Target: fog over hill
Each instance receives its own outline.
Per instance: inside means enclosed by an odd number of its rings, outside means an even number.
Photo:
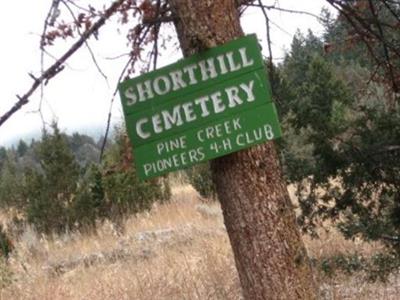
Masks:
[[[91,137],[96,141],[104,136],[106,128],[106,124],[97,124],[92,126],[86,126],[66,128],[61,128],[62,132],[66,133],[70,135],[76,132],[80,134],[87,135]],[[34,130],[18,136],[14,136],[10,138],[6,139],[0,143],[0,147],[6,147],[6,148],[14,146],[21,140],[22,140],[28,143],[33,139],[38,140],[41,138],[42,131],[35,128]],[[110,126],[109,136],[111,136],[114,131],[116,124]]]

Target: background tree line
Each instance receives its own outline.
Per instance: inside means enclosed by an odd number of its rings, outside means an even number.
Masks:
[[[37,141],[33,140],[28,144],[21,140],[16,147],[8,149],[0,148],[0,206],[4,209],[14,208],[22,218],[35,226],[38,231],[47,233],[54,232],[64,232],[68,230],[80,228],[92,228],[97,222],[107,218],[118,224],[122,224],[124,216],[150,208],[153,202],[157,200],[161,201],[168,200],[170,196],[170,190],[168,180],[164,178],[144,182],[140,182],[136,177],[130,148],[126,136],[120,131],[116,133],[114,140],[109,142],[102,163],[98,163],[101,146],[101,142],[95,142],[91,137],[77,133],[68,135],[61,132],[55,123],[47,130],[43,131],[41,139]]]
[[[288,183],[295,183],[302,213],[299,219],[303,229],[311,233],[319,221],[327,219],[333,220],[347,237],[360,236],[367,240],[381,240],[397,250],[400,240],[400,193],[399,189],[400,115],[398,102],[393,105],[392,80],[386,77],[385,68],[379,69],[366,44],[360,42],[353,25],[343,16],[334,17],[324,10],[320,16],[325,29],[323,36],[316,36],[311,30],[305,34],[298,32],[294,38],[290,48],[282,62],[275,65],[269,72],[274,97],[278,106],[285,135],[280,144],[282,162]],[[0,148],[0,205],[4,207],[14,206],[24,210],[30,220],[44,230],[53,227],[40,222],[52,211],[55,217],[68,208],[69,213],[48,221],[61,231],[75,224],[91,223],[96,219],[122,214],[124,210],[134,212],[148,207],[154,198],[167,199],[169,195],[168,181],[164,179],[141,183],[136,179],[129,144],[121,129],[107,148],[103,163],[97,164],[102,141],[96,142],[91,137],[77,133],[70,136],[60,132],[54,123],[49,132],[44,131],[40,141],[32,140],[30,145],[23,141],[11,149]],[[392,29],[399,26],[400,8],[398,4],[382,2],[377,8],[377,17],[384,25],[384,36],[390,36],[394,46],[400,39],[400,33]],[[215,197],[215,190],[212,186],[210,172],[206,165],[201,165],[187,171],[190,182],[206,197]],[[371,13],[368,8],[355,1],[354,6],[359,14],[366,19]],[[399,74],[400,62],[394,55],[391,62]],[[385,53],[377,49],[382,46],[377,39],[374,44],[383,61]]]
[[[400,235],[400,120],[398,83],[400,76],[400,5],[394,1],[330,1],[342,13],[333,18],[327,11],[321,15],[325,29],[323,36],[317,36],[311,31],[305,34],[299,33],[294,38],[290,49],[281,63],[275,64],[269,72],[274,97],[280,112],[284,135],[279,146],[287,183],[295,183],[301,212],[298,220],[304,231],[316,235],[315,226],[328,219],[348,238],[361,238],[368,241],[377,240],[387,245],[388,253],[399,261]],[[169,199],[168,181],[163,179],[142,183],[136,179],[129,147],[124,134],[119,134],[107,150],[104,161],[100,164],[95,163],[99,148],[90,138],[79,134],[69,137],[59,132],[55,124],[50,132],[44,132],[41,140],[28,144],[21,142],[15,150],[0,149],[0,204],[5,208],[16,207],[25,214],[28,221],[44,232],[61,231],[72,228],[93,225],[96,219],[113,218],[117,220],[125,214],[148,208],[155,199]],[[190,180],[205,197],[214,192],[209,169],[203,165],[194,168],[188,172]]]
[[[304,231],[317,237],[316,228],[322,226],[327,220],[341,231],[345,237],[351,239],[360,238],[366,241],[379,241],[387,246],[387,252],[373,262],[368,263],[359,261],[359,265],[377,264],[384,267],[386,273],[399,268],[400,261],[400,118],[399,95],[394,80],[400,79],[400,57],[395,54],[400,48],[400,26],[400,5],[389,1],[381,1],[375,4],[373,15],[367,1],[354,1],[350,4],[335,0],[351,10],[354,15],[333,17],[328,11],[322,11],[321,18],[325,29],[322,36],[317,36],[310,30],[306,34],[298,32],[282,62],[275,64],[269,72],[274,97],[279,109],[284,134],[279,144],[281,158],[287,183],[296,185],[300,213],[298,221]],[[207,194],[214,192],[206,166],[197,166],[195,173],[205,180],[193,177],[195,187]],[[363,23],[369,21],[371,32],[362,31],[348,20],[352,17]],[[375,31],[380,26],[382,30],[382,36],[371,38],[365,43],[365,35]],[[392,44],[390,57],[386,57],[384,42]]]
[[[288,181],[298,183],[298,193],[302,214],[300,220],[305,230],[312,230],[317,220],[329,219],[335,222],[343,234],[349,238],[359,236],[366,240],[380,240],[394,249],[399,250],[400,190],[400,115],[398,101],[393,102],[393,83],[383,69],[379,75],[376,63],[367,50],[365,45],[354,38],[354,28],[341,16],[333,19],[326,11],[323,16],[325,23],[325,34],[319,39],[310,32],[305,36],[298,35],[294,38],[290,52],[281,65],[277,68],[275,86],[276,96],[281,106],[282,117],[288,134],[282,144],[282,154]],[[398,21],[382,4],[378,9],[380,20],[388,25],[385,33],[392,36],[393,41],[400,42],[400,31],[393,32],[389,25],[398,26]],[[400,15],[400,7],[394,4],[390,7]],[[393,59],[392,63],[399,67],[400,60]],[[378,40],[374,47],[382,47]]]

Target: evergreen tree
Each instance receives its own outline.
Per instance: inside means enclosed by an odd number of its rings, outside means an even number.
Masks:
[[[20,140],[17,147],[17,153],[18,157],[23,157],[26,153],[28,149],[28,145],[22,140]]]
[[[106,200],[105,193],[103,186],[103,180],[101,170],[99,166],[93,164],[88,169],[83,179],[81,179],[77,194],[71,208],[72,212],[71,212],[74,224],[81,228],[91,229],[96,225],[96,221],[100,221],[109,216],[107,208],[108,208]]]
[[[289,181],[297,183],[299,200],[302,211],[300,219],[304,229],[312,231],[315,221],[330,218],[348,238],[358,236],[368,240],[380,240],[399,252],[400,228],[398,219],[400,192],[400,147],[398,147],[399,136],[400,113],[398,109],[386,110],[385,93],[382,93],[378,83],[366,85],[362,82],[369,80],[368,66],[364,66],[350,55],[340,57],[340,52],[334,57],[315,54],[309,62],[305,64],[302,54],[307,44],[299,45],[298,40],[294,40],[292,51],[279,70],[282,75],[281,85],[288,88],[292,91],[288,110],[284,114],[284,121],[286,136],[283,145],[283,156]],[[345,62],[351,67],[346,67],[337,61]],[[302,71],[296,73],[297,68]]]
[[[27,170],[26,177],[26,196],[28,200],[27,207],[27,213],[28,221],[34,224],[39,231],[49,232],[54,231],[60,232],[71,226],[70,211],[70,206],[75,196],[79,174],[79,167],[75,161],[72,153],[69,148],[64,136],[60,132],[55,122],[51,127],[52,133],[43,130],[42,140],[36,149],[37,158],[39,159],[41,170]]]
[[[171,195],[168,178],[163,177],[145,181],[141,181],[137,176],[133,161],[132,149],[126,135],[119,131],[116,135],[115,142],[106,153],[104,167],[104,174],[102,182],[107,201],[108,208],[107,209],[109,217],[116,221],[120,222],[122,216],[132,213],[136,213],[141,211],[150,209],[152,205],[155,201],[163,202],[169,199]]]
[[[3,165],[7,157],[7,152],[5,148],[6,147],[0,147],[0,172],[1,170]]]
[[[17,169],[17,165],[15,161],[14,152],[10,151],[6,153],[6,157],[2,163],[2,167],[0,170],[0,207],[7,208],[11,206],[20,207],[22,199],[22,186],[20,174],[19,174]]]

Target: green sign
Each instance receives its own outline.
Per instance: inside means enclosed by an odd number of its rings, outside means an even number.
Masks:
[[[140,178],[146,178],[155,176],[172,171],[184,168],[211,159],[247,148],[281,136],[280,128],[274,104],[270,103],[259,106],[257,109],[250,109],[218,120],[197,128],[190,129],[184,133],[165,138],[140,146],[135,149],[135,159],[141,162],[137,169]]]
[[[249,147],[279,137],[281,133],[275,107],[271,100],[270,90],[260,50],[255,35],[250,35],[196,55],[155,71],[121,83],[119,88],[128,134],[134,147],[134,155],[139,177],[143,179],[157,176]]]

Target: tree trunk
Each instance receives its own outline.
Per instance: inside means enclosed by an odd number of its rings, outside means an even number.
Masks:
[[[245,299],[315,299],[317,294],[311,267],[295,219],[294,211],[282,176],[278,158],[273,141],[262,145],[217,159],[212,162],[212,170],[223,212],[225,224],[231,243]],[[183,53],[187,56],[214,46],[222,44],[243,35],[239,20],[238,11],[234,0],[168,0],[176,17],[175,24]]]

